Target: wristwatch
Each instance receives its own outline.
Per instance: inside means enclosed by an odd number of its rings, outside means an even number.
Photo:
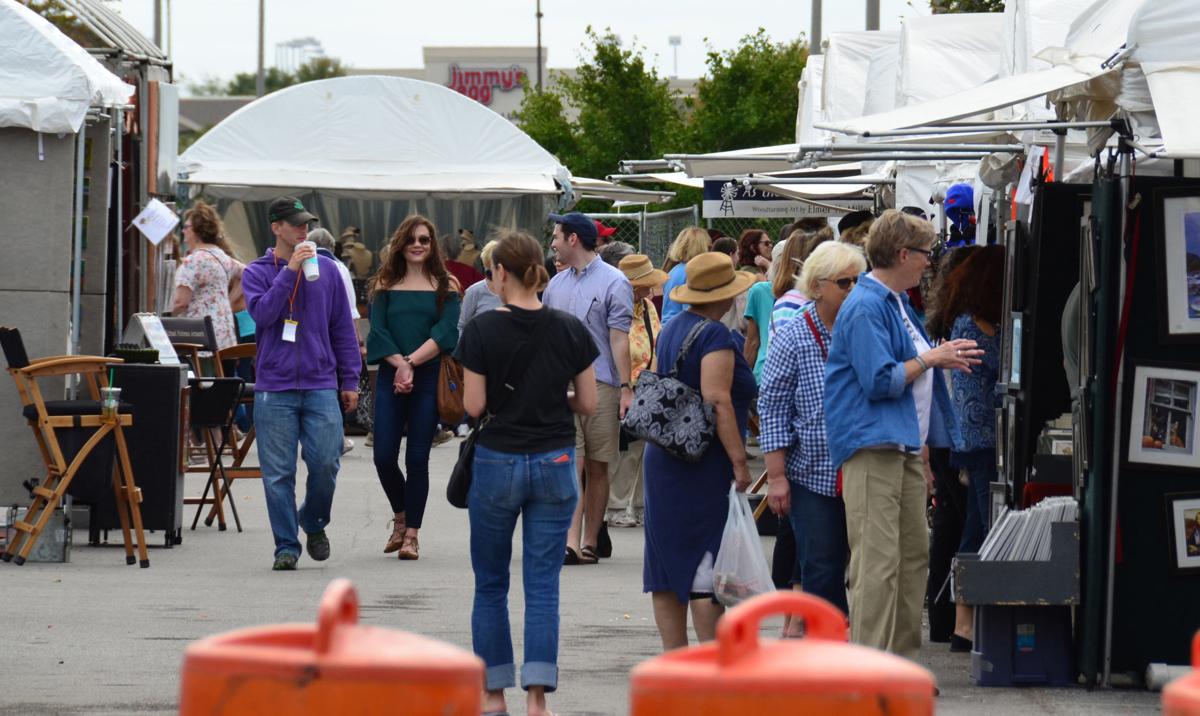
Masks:
[[[626,383],[620,383],[619,388],[624,389],[628,388],[628,389],[632,390],[632,386],[630,383],[624,382]]]

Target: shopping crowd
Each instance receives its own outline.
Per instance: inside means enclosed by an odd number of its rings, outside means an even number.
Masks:
[[[945,580],[952,554],[977,549],[984,536],[988,484],[995,474],[993,426],[1003,252],[995,247],[942,248],[929,221],[916,210],[850,213],[834,231],[824,218],[799,220],[773,237],[753,228],[734,240],[695,226],[679,232],[661,269],[583,213],[554,214],[549,259],[541,243],[522,231],[497,230],[478,248],[470,231],[440,237],[432,221],[416,214],[401,222],[374,263],[352,226],[336,242],[299,200],[282,196],[267,209],[274,244],[247,266],[235,261],[213,207],[198,202],[184,215],[185,258],[176,276],[175,314],[212,317],[220,348],[248,339],[257,344],[253,419],[275,549],[273,569],[294,571],[303,547],[314,561],[330,558],[328,526],[344,440],[343,413],[367,414],[375,467],[393,516],[382,552],[417,561],[429,489],[430,448],[444,435],[476,429],[468,504],[475,597],[471,620],[474,648],[487,665],[485,712],[505,712],[504,689],[518,684],[507,610],[513,531],[521,519],[526,651],[519,676],[530,713],[546,712],[545,694],[557,688],[559,578],[564,566],[594,565],[612,554],[608,528],[645,526],[643,589],[649,594],[664,650],[687,645],[689,613],[697,640],[711,640],[723,609],[714,595],[714,573],[733,488],[744,492],[751,484],[747,444],[758,443],[766,464],[766,500],[780,527],[772,562],[776,586],[818,595],[848,614],[851,640],[914,659],[922,641],[921,612],[928,602],[931,639],[963,651],[972,641],[970,608],[950,605]],[[704,416],[650,432],[622,428],[626,415],[660,415],[681,392],[695,393],[706,407]],[[451,358],[462,366],[464,424],[439,424],[439,397]],[[297,445],[307,468],[305,500],[295,507]],[[653,387],[668,378],[687,386],[671,395]],[[783,636],[802,635],[804,624],[789,619]]]

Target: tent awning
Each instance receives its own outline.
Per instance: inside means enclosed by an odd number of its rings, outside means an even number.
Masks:
[[[1049,69],[1001,78],[947,97],[874,115],[838,123],[820,124],[819,127],[843,133],[866,136],[876,132],[945,124],[963,118],[976,116],[1032,99],[1063,88],[1089,80],[1103,72],[1087,73],[1065,65]]]
[[[1132,60],[1139,63],[1148,84],[1164,147],[1153,155],[1174,158],[1200,158],[1200,124],[1195,120],[1200,108],[1200,49],[1196,42],[1200,27],[1200,16],[1191,0],[1159,0],[1141,6],[1131,21],[1126,42],[1132,50]]]
[[[105,68],[82,48],[41,16],[14,0],[0,0],[0,127],[21,127],[48,133],[77,133],[82,125],[90,106],[108,107],[126,104],[135,90]]]
[[[608,181],[577,176],[572,178],[572,185],[582,199],[595,199],[632,204],[665,203],[675,198],[675,192],[667,191],[655,191],[628,187]]]
[[[789,170],[792,166],[787,157],[796,152],[796,144],[786,144],[769,146],[685,156],[681,160],[687,174],[693,177],[700,177],[717,174],[750,173],[757,173]]]

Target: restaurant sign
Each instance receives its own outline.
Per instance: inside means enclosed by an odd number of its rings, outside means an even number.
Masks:
[[[454,64],[450,64],[450,79],[446,86],[485,105],[491,105],[494,91],[508,92],[520,88],[527,74],[524,69],[515,64],[505,68],[467,68]]]

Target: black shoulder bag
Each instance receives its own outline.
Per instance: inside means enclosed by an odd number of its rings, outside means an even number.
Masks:
[[[486,411],[460,445],[458,459],[452,471],[447,487],[447,498],[451,505],[458,508],[468,508],[468,496],[473,477],[473,462],[476,444],[480,432],[499,412],[516,390],[518,381],[523,379],[533,353],[540,344],[545,329],[551,319],[543,315],[531,334],[529,339],[519,352],[515,353],[506,370],[503,387],[507,389],[494,407]],[[520,379],[516,376],[520,369]]]

